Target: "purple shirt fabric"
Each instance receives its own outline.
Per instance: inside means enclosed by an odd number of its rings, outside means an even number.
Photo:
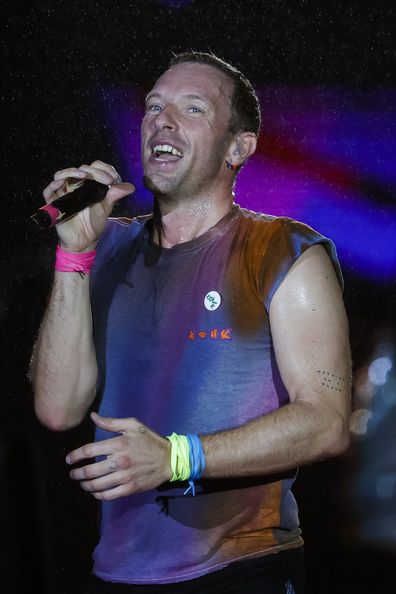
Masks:
[[[254,212],[235,206],[218,224],[194,240],[166,249],[150,243],[149,234],[150,216],[132,220],[111,219],[98,245],[96,261],[91,278],[91,287],[95,343],[99,369],[99,413],[111,417],[135,417],[162,435],[195,433],[202,434],[235,427],[287,404],[289,400],[277,367],[270,335],[268,312],[272,296],[294,262],[310,245],[323,244],[343,285],[334,244],[308,226],[284,217],[275,217]],[[196,496],[184,495],[188,483],[167,483],[154,490],[102,503],[99,541],[94,552],[94,573],[102,579],[121,583],[158,584],[188,580],[219,569],[234,561],[256,557],[303,544],[296,505],[291,489],[296,470],[278,475],[226,480],[204,479],[196,482]],[[111,434],[97,430],[96,439],[110,438]]]

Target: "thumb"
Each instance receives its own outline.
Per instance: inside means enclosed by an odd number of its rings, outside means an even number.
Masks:
[[[126,182],[122,182],[112,186],[109,190],[107,194],[106,198],[110,204],[112,204],[117,201],[124,197],[135,192],[135,186],[131,183]]]
[[[92,420],[96,426],[107,431],[114,432],[124,433],[130,428],[129,425],[131,420],[126,418],[120,418],[104,417],[94,412],[91,412],[90,416]]]

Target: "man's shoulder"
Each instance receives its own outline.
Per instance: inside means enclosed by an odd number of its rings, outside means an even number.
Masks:
[[[297,259],[310,247],[318,244],[324,247],[334,267],[341,286],[343,288],[343,278],[334,242],[319,231],[308,224],[288,216],[275,216],[245,209],[241,209],[242,219],[248,227],[244,237],[248,240],[244,242],[248,255],[257,256],[265,268],[268,279],[272,279],[271,291],[275,290],[283,277]],[[272,269],[272,274],[267,273]],[[269,292],[270,297],[273,292]]]
[[[255,211],[245,208],[240,208],[241,220],[250,227],[252,232],[256,231],[258,234],[266,232],[272,236],[277,234],[301,232],[319,234],[311,226],[301,221],[285,215],[276,215]]]
[[[241,219],[249,223],[253,224],[257,223],[258,224],[267,224],[279,218],[273,215],[261,212],[252,210],[244,207],[239,207],[239,211]]]

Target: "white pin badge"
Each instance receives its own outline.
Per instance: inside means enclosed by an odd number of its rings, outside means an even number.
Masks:
[[[204,301],[204,305],[207,310],[212,311],[217,310],[221,303],[221,296],[219,292],[215,291],[209,291],[205,296]]]

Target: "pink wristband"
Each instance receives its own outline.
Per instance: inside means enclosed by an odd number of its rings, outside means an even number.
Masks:
[[[56,251],[55,270],[62,272],[77,272],[88,275],[94,263],[96,254],[96,250],[81,253],[77,252],[68,252],[64,250],[57,244]]]

